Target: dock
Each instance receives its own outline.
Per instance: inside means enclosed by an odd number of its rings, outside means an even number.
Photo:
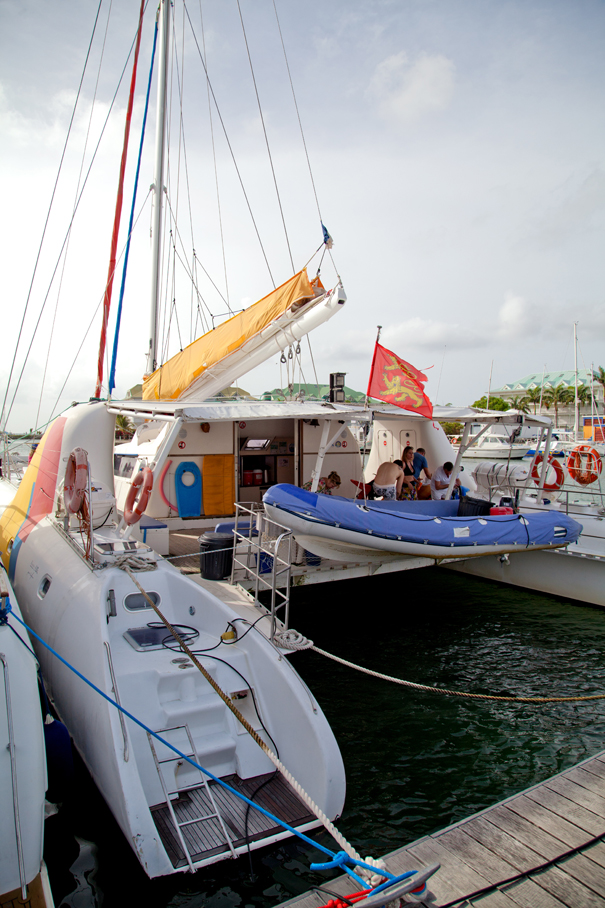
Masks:
[[[437,862],[442,866],[427,883],[436,899],[417,904],[432,908],[591,908],[605,907],[605,756],[604,752],[466,819],[384,856],[388,870],[394,874],[423,869]],[[310,891],[280,904],[279,908],[316,908],[327,903],[332,896],[324,892]],[[360,888],[344,876],[324,882],[329,891],[346,895]]]

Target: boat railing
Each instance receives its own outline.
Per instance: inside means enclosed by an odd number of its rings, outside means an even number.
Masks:
[[[270,594],[271,628],[270,640],[276,635],[278,618],[281,624],[280,630],[287,630],[289,626],[289,613],[292,561],[296,544],[290,530],[268,517],[261,502],[236,502],[234,537],[234,550],[231,583],[243,579],[254,584],[255,601],[260,603],[260,594],[264,592]]]
[[[601,508],[605,507],[605,502],[603,490],[599,487],[595,489],[589,488],[571,488],[563,487],[559,493],[559,501],[565,500],[565,513],[569,514],[571,504],[573,512],[573,506],[580,504],[585,506],[600,504]],[[578,496],[584,496],[584,501],[578,501]]]

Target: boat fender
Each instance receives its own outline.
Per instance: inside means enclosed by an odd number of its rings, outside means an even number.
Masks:
[[[555,473],[555,481],[552,483],[545,482],[543,488],[548,491],[557,491],[562,488],[564,481],[564,472],[562,467],[558,461],[554,458],[552,454],[548,455],[548,463],[553,469]],[[538,469],[539,465],[543,462],[543,455],[539,454],[535,459],[531,474],[537,486],[540,482],[540,473]]]
[[[153,485],[153,472],[149,467],[145,467],[135,475],[132,480],[128,493],[124,509],[124,520],[127,526],[131,526],[137,523],[140,519],[145,511],[149,501]],[[142,485],[142,489],[137,502],[138,490]]]
[[[88,477],[88,458],[87,451],[80,447],[76,447],[68,456],[65,474],[63,494],[65,507],[68,513],[76,514],[82,506],[87,485]]]
[[[602,470],[602,461],[597,451],[592,447],[588,445],[578,445],[569,455],[566,466],[569,474],[573,480],[582,485],[587,485],[596,481]]]

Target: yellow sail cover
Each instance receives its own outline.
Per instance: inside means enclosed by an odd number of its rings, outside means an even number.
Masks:
[[[311,285],[305,268],[282,285],[248,308],[197,339],[146,378],[143,383],[143,400],[165,400],[178,399],[200,375],[240,347],[290,308],[296,309],[315,297],[315,286],[323,290],[317,278]]]

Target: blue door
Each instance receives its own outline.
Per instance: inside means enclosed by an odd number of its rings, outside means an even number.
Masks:
[[[181,518],[201,516],[202,500],[202,479],[200,470],[194,462],[180,462],[175,471],[175,485],[178,513]]]

